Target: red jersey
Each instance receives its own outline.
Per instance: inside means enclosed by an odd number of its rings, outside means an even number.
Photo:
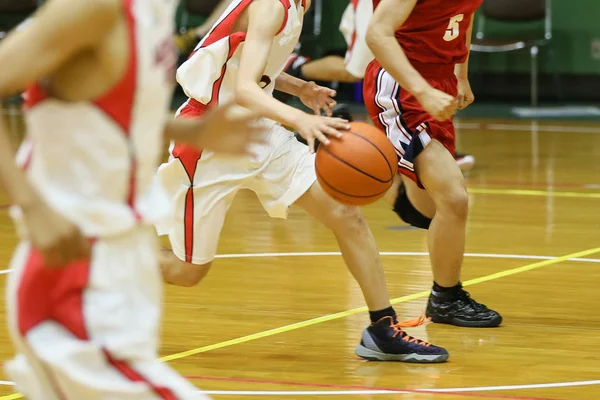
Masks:
[[[482,0],[418,0],[409,17],[395,35],[411,63],[436,64],[454,64],[464,62],[468,54],[468,49],[466,45],[466,34],[474,13],[481,6]],[[373,0],[375,9],[382,0]]]

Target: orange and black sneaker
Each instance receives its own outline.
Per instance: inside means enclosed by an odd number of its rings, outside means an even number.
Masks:
[[[500,325],[502,321],[502,316],[497,312],[488,308],[485,304],[481,304],[471,298],[470,294],[462,288],[459,284],[456,288],[447,292],[436,292],[434,287],[428,301],[426,312],[427,317],[431,319],[433,323],[441,323],[464,327],[484,328],[489,327],[496,327]]]
[[[402,328],[408,326],[415,326],[424,322],[424,318],[419,319],[416,324],[412,323],[395,323],[393,318],[388,316],[383,318],[372,324],[364,330],[360,344],[356,347],[355,352],[359,357],[369,360],[376,361],[398,361],[412,363],[439,363],[447,361],[449,357],[447,350],[408,335]]]

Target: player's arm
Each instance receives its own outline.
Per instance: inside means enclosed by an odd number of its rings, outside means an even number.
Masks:
[[[395,37],[395,33],[404,23],[410,15],[416,4],[417,0],[382,0],[374,11],[366,36],[367,43],[377,60],[383,67],[398,83],[404,89],[413,94],[428,113],[438,120],[446,120],[453,115],[455,108],[454,99],[450,96],[433,88],[419,73],[411,64]]]
[[[275,89],[282,92],[298,97],[303,87],[307,82],[301,79],[295,77],[283,71],[280,76],[276,79],[275,84]]]
[[[51,74],[73,55],[86,48],[91,48],[101,40],[113,24],[117,21],[120,11],[120,2],[115,0],[96,0],[92,2],[83,2],[75,0],[54,0],[41,7],[26,28],[14,31],[0,42],[0,63],[2,70],[0,77],[0,99],[19,93],[32,83]],[[0,122],[0,179],[13,202],[20,205],[27,205],[35,196],[18,168],[14,165],[14,152],[9,144],[5,125]]]
[[[295,129],[309,142],[310,147],[314,150],[314,138],[318,139],[325,145],[329,143],[325,135],[329,134],[339,136],[337,129],[346,129],[347,125],[345,121],[337,119],[330,119],[309,115],[275,99],[261,88],[259,84],[265,71],[273,40],[284,21],[285,13],[283,4],[277,0],[261,0],[252,2],[248,8],[248,25],[246,38],[243,49],[238,73],[235,98],[237,103],[263,116]]]
[[[458,109],[462,110],[474,102],[475,98],[468,79],[468,67],[472,34],[474,15],[472,15],[469,27],[466,33],[466,47],[468,52],[465,61],[462,63],[455,65],[455,70],[454,72],[458,81],[458,92],[457,101]]]
[[[337,104],[333,98],[337,95],[335,90],[326,87],[320,86],[313,82],[309,82],[292,76],[286,73],[282,73],[276,80],[275,89],[292,95],[298,97],[307,107],[311,108],[316,115],[320,115],[322,109],[327,115],[332,116],[332,110]]]
[[[468,29],[466,33],[466,47],[468,52],[465,61],[462,63],[455,65],[455,75],[460,79],[468,79],[468,66],[470,55],[470,51],[472,34],[474,18],[472,14],[470,23]]]
[[[165,127],[165,137],[178,143],[190,145],[202,149],[223,153],[236,155],[249,154],[253,144],[263,143],[264,139],[255,123],[257,115],[244,109],[234,109],[233,104],[229,103],[218,107],[210,111],[200,119],[189,119],[179,118],[168,122]]]
[[[0,77],[0,99],[20,92],[32,83],[51,74],[73,55],[86,48],[91,48],[99,42],[119,17],[121,4],[116,0],[96,0],[92,2],[83,2],[76,0],[54,0],[46,3],[36,14],[26,28],[14,31],[0,42],[0,63],[2,70]],[[78,230],[50,211],[14,162],[14,153],[4,121],[0,120],[0,180],[11,201],[22,208],[33,244],[44,252],[48,265],[59,265],[87,254],[88,248],[82,240]]]

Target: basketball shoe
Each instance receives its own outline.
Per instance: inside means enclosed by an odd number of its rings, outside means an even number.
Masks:
[[[437,292],[433,290],[429,297],[428,304],[426,310],[426,315],[433,322],[453,325],[463,327],[473,327],[477,328],[496,327],[500,325],[502,321],[502,316],[497,312],[478,302],[471,298],[470,294],[459,285],[456,287],[444,292]]]
[[[436,346],[408,335],[402,328],[403,324],[394,322],[393,317],[387,316],[372,324],[363,331],[361,342],[355,349],[355,353],[360,357],[368,360],[379,361],[398,361],[412,363],[438,363],[445,362],[449,356],[448,352],[444,348]]]
[[[469,154],[460,153],[456,152],[458,153],[455,153],[455,159],[460,169],[464,172],[468,172],[473,168],[475,164],[475,157]]]

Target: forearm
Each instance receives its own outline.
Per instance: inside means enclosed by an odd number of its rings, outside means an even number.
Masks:
[[[297,120],[302,116],[303,112],[293,107],[287,105],[275,99],[269,94],[262,89],[254,81],[238,86],[236,93],[236,100],[237,104],[250,110],[262,116],[278,122],[286,126],[295,127]]]
[[[205,123],[204,119],[180,119],[169,120],[165,126],[164,133],[165,140],[174,141],[179,144],[186,144],[193,145],[197,144],[197,132],[201,130]]]
[[[8,195],[11,202],[23,207],[30,204],[39,198],[29,183],[23,172],[19,169],[15,163],[15,153],[8,137],[7,131],[5,127],[4,122],[0,122],[0,182]]]
[[[401,87],[416,96],[426,91],[430,86],[427,82],[411,64],[394,35],[386,32],[381,32],[376,26],[372,26],[369,30],[367,37],[367,42],[374,55],[383,68],[396,80]]]
[[[299,97],[299,95],[303,85],[307,83],[307,82],[301,79],[292,76],[284,72],[275,80],[275,89],[279,91],[287,93],[294,96]]]
[[[474,21],[474,15],[472,15],[469,27],[466,33],[466,40],[467,56],[464,62],[459,64],[455,64],[455,74],[457,78],[462,79],[468,79],[468,67],[470,55],[470,51],[473,25]]]

